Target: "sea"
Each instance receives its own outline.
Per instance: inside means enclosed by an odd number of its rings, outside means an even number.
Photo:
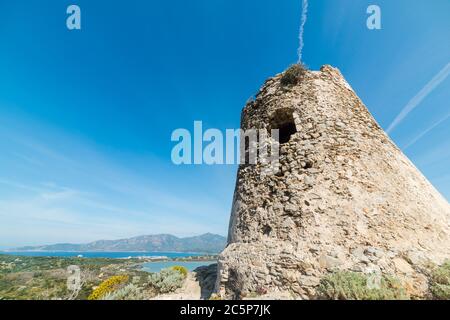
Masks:
[[[2,254],[35,257],[62,257],[71,258],[75,257],[92,258],[110,258],[121,259],[145,257],[149,257],[158,258],[158,257],[177,258],[201,256],[205,254],[197,253],[188,253],[166,252],[69,252],[57,251],[51,252],[45,251],[22,251],[18,252],[10,251],[0,251],[0,255]],[[192,271],[200,266],[207,266],[216,263],[216,261],[154,261],[142,263],[142,270],[149,272],[158,272],[162,270],[176,265],[179,266],[183,266],[190,271]]]

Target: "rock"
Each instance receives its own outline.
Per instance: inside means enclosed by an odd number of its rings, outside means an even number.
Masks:
[[[289,229],[295,228],[296,226],[294,222],[291,218],[287,218],[282,224],[282,228]]]
[[[369,258],[365,255],[364,250],[362,247],[358,247],[352,251],[352,254],[354,258],[362,262],[369,262]]]
[[[406,259],[410,264],[419,266],[420,265],[426,262],[426,259],[423,253],[414,251],[409,251],[406,257]]]
[[[285,205],[284,210],[288,213],[294,213],[298,211],[299,210],[298,207],[292,204],[289,203]]]
[[[316,253],[320,251],[321,250],[320,246],[312,244],[309,247],[309,251],[313,253]]]
[[[333,269],[337,267],[343,263],[337,258],[326,255],[322,255],[319,259],[319,263],[320,267],[328,269]]]
[[[393,261],[394,264],[396,269],[400,272],[406,274],[410,274],[414,272],[414,271],[410,264],[403,259],[401,258],[395,258]]]
[[[303,287],[303,286],[312,287],[319,285],[320,281],[320,279],[316,277],[312,276],[299,276],[298,279],[297,278],[299,284]]]
[[[313,186],[315,181],[314,177],[310,176],[305,176],[304,179],[304,184],[308,186]]]
[[[364,252],[368,257],[368,259],[372,262],[374,262],[378,260],[383,256],[383,252],[380,250],[373,247],[368,247]]]

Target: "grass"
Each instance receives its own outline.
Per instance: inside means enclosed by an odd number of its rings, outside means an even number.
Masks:
[[[293,64],[285,71],[281,79],[281,85],[285,86],[294,85],[298,84],[303,78],[305,74],[307,69],[306,68],[303,64]]]
[[[319,297],[323,299],[344,300],[407,300],[411,297],[409,297],[399,281],[393,277],[385,275],[382,275],[380,280],[377,286],[370,286],[371,281],[370,276],[362,273],[346,271],[340,271],[329,274],[322,279],[318,288]]]
[[[432,271],[430,279],[430,290],[434,298],[440,300],[450,300],[450,260],[444,263],[443,265],[436,268]]]

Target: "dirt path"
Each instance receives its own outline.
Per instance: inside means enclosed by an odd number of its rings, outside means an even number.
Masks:
[[[201,300],[201,288],[198,280],[196,280],[196,276],[194,272],[190,272],[187,277],[183,287],[177,290],[173,293],[168,294],[160,295],[152,299],[153,300]]]

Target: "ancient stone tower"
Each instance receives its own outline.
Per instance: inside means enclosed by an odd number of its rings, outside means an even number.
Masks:
[[[427,279],[421,272],[421,265],[431,262],[439,264],[450,257],[450,206],[446,201],[387,136],[337,69],[325,65],[320,71],[307,71],[297,85],[287,86],[281,85],[282,74],[267,80],[254,101],[248,103],[242,112],[242,129],[259,128],[280,128],[280,157],[281,171],[276,174],[263,176],[259,165],[247,165],[239,167],[229,231],[229,243],[219,259],[216,289],[220,295],[234,298],[250,293],[264,292],[286,294],[298,298],[314,298],[319,281],[325,274],[334,270],[349,270],[366,273],[382,273],[396,276],[406,284],[413,295],[421,297],[427,290]]]

